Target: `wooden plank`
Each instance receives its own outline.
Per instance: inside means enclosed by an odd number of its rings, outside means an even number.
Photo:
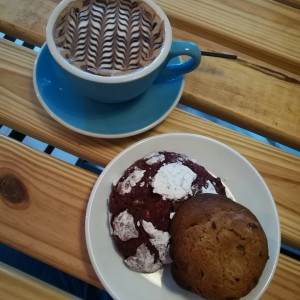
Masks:
[[[207,57],[203,57],[200,68],[186,76],[186,84],[182,99],[182,103],[262,135],[268,138],[296,149],[300,149],[300,104],[299,100],[300,88],[300,76],[275,66],[276,59],[272,59],[272,64],[268,64],[237,51],[220,45],[207,40],[202,37],[201,30],[191,34],[181,30],[184,26],[180,23],[175,23],[173,29],[175,39],[190,40],[198,44],[204,50],[234,53],[238,54],[239,60],[229,60]],[[55,1],[48,0],[44,1],[38,0],[32,1],[32,5],[27,5],[25,1],[16,0],[10,1],[0,0],[0,29],[36,45],[41,45],[45,40],[45,28],[47,19],[50,13],[55,6]],[[184,10],[188,7],[184,4]]]
[[[278,206],[279,213],[282,218],[282,235],[285,242],[300,248],[300,238],[298,234],[300,209],[298,202],[300,191],[300,158],[254,140],[197,117],[193,116],[178,109],[174,110],[166,120],[149,132],[133,137],[125,139],[115,139],[111,140],[91,138],[75,133],[65,128],[52,119],[44,110],[39,103],[34,93],[32,81],[32,66],[35,56],[31,51],[6,42],[5,45],[9,45],[5,52],[0,53],[0,65],[5,76],[0,76],[1,84],[0,105],[1,109],[0,122],[31,136],[32,136],[89,161],[105,166],[113,157],[128,145],[146,136],[169,132],[190,132],[205,135],[220,140],[238,151],[250,160],[264,178],[269,186]],[[9,58],[10,53],[14,53],[14,59]]]
[[[173,26],[206,38],[237,50],[280,67],[294,72],[300,74],[300,48],[296,49],[295,45],[300,45],[300,14],[298,10],[278,3],[270,0],[246,0],[242,1],[228,0],[188,0],[184,1],[178,0],[157,0],[158,4],[163,8],[169,17]]]
[[[170,19],[173,26],[203,37],[268,62],[272,64],[299,74],[300,70],[300,49],[294,45],[300,45],[300,11],[290,6],[284,5],[271,0],[247,0],[243,1],[227,0],[188,0],[184,1],[178,0],[158,0],[157,2],[164,10]],[[42,39],[46,21],[48,16],[59,0],[36,0],[29,3],[22,0],[0,0],[0,30],[15,35],[32,42],[37,38]]]
[[[284,255],[280,255],[278,266],[273,279],[268,287],[267,292],[263,295],[262,300],[271,300],[275,299],[280,300],[295,299],[293,300],[299,299],[300,291],[299,279],[300,277],[300,264],[299,260],[295,260]]]
[[[78,299],[78,298],[37,279],[29,275],[11,267],[0,262],[0,295],[1,299],[10,300],[29,300],[34,299],[47,300],[52,299],[59,300],[63,300]]]
[[[2,192],[0,196],[0,242],[8,245],[59,269],[96,286],[102,288],[101,282],[97,279],[90,263],[85,243],[84,228],[85,211],[90,192],[96,180],[96,175],[32,149],[8,138],[0,136],[0,177],[2,181]],[[299,294],[298,278],[299,278],[300,267],[299,262],[280,254],[279,264],[274,279],[262,299],[284,299],[295,299]],[[9,178],[10,186],[15,188],[13,194],[6,189]]]
[[[275,1],[291,7],[298,9],[300,9],[300,1],[298,0],[273,0]]]
[[[276,141],[300,150],[300,76],[284,71],[275,67],[254,59],[241,53],[235,52],[238,56],[238,60],[232,60],[208,57],[203,57],[200,67],[190,74],[186,75],[186,82],[182,98],[181,103],[212,115],[262,135]],[[203,50],[232,53],[232,50],[201,39],[196,36],[174,28],[174,32],[179,39],[188,40],[192,41],[202,46]]]
[[[241,126],[292,147],[300,150],[300,103],[299,99],[300,89],[297,79],[277,72],[270,73],[264,65],[260,66],[250,60],[240,60],[236,62],[207,57],[203,59],[201,68],[188,75],[186,81],[181,103],[211,114]],[[6,76],[1,79],[5,86],[15,83],[15,73],[25,73],[21,68],[26,67],[27,75],[31,76],[31,69],[36,55],[1,39],[1,72],[5,72]],[[252,78],[258,79],[254,82]]]
[[[47,1],[39,0],[29,1],[31,2],[20,0],[12,0],[8,1],[4,0],[0,0],[0,31],[4,33],[9,34],[13,36],[29,43],[33,45],[42,45],[45,40],[45,30],[48,17],[59,1],[45,0]]]
[[[95,285],[102,287],[98,281],[90,263],[86,247],[84,230],[86,205],[92,188],[98,176],[63,162],[46,154],[37,151],[0,135],[0,178],[1,182],[0,205],[0,242],[10,246],[67,273],[75,276]]]

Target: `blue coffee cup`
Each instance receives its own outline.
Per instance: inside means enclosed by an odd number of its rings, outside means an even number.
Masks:
[[[150,0],[143,0],[143,2],[154,10],[164,24],[164,41],[159,54],[150,64],[133,72],[122,75],[108,76],[103,76],[94,74],[84,71],[68,62],[60,53],[54,41],[54,32],[56,20],[66,8],[72,4],[73,0],[63,0],[54,10],[49,18],[46,29],[46,39],[49,50],[58,67],[57,69],[63,77],[68,82],[83,95],[88,98],[97,101],[105,103],[121,103],[136,98],[150,88],[156,80],[166,80],[180,76],[192,71],[199,66],[201,58],[201,52],[198,46],[192,42],[180,41],[173,41],[171,27],[168,18],[159,6]],[[189,56],[187,60],[176,63],[172,63],[172,59],[181,56]]]

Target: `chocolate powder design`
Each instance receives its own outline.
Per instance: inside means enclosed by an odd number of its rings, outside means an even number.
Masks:
[[[128,0],[87,0],[77,2],[63,11],[56,24],[54,34],[56,44],[63,56],[72,64],[85,71],[99,75],[106,76],[121,75],[142,68],[147,65],[159,55],[164,39],[164,23],[150,7],[143,2]]]

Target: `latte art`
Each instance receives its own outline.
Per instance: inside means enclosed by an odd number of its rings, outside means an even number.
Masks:
[[[164,23],[152,9],[145,2],[134,0],[76,0],[61,13],[56,22],[53,33],[56,45],[62,56],[71,64],[87,72],[102,76],[109,76],[122,75],[137,70],[146,66],[152,62],[160,53],[164,40]]]

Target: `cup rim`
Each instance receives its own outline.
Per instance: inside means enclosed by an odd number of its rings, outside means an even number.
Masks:
[[[53,38],[53,29],[57,18],[62,11],[71,3],[77,0],[63,0],[55,7],[50,16],[47,23],[46,30],[46,42],[48,46],[50,52],[52,56],[59,65],[65,70],[75,76],[86,80],[95,82],[104,83],[119,83],[131,81],[144,77],[151,73],[162,65],[169,53],[171,47],[172,41],[172,32],[170,23],[166,15],[163,11],[154,1],[150,0],[137,0],[141,2],[144,2],[152,8],[159,16],[164,22],[165,38],[164,44],[160,53],[154,60],[153,62],[144,68],[133,72],[128,74],[112,76],[101,76],[86,72],[79,69],[66,61],[57,49],[56,45]]]

